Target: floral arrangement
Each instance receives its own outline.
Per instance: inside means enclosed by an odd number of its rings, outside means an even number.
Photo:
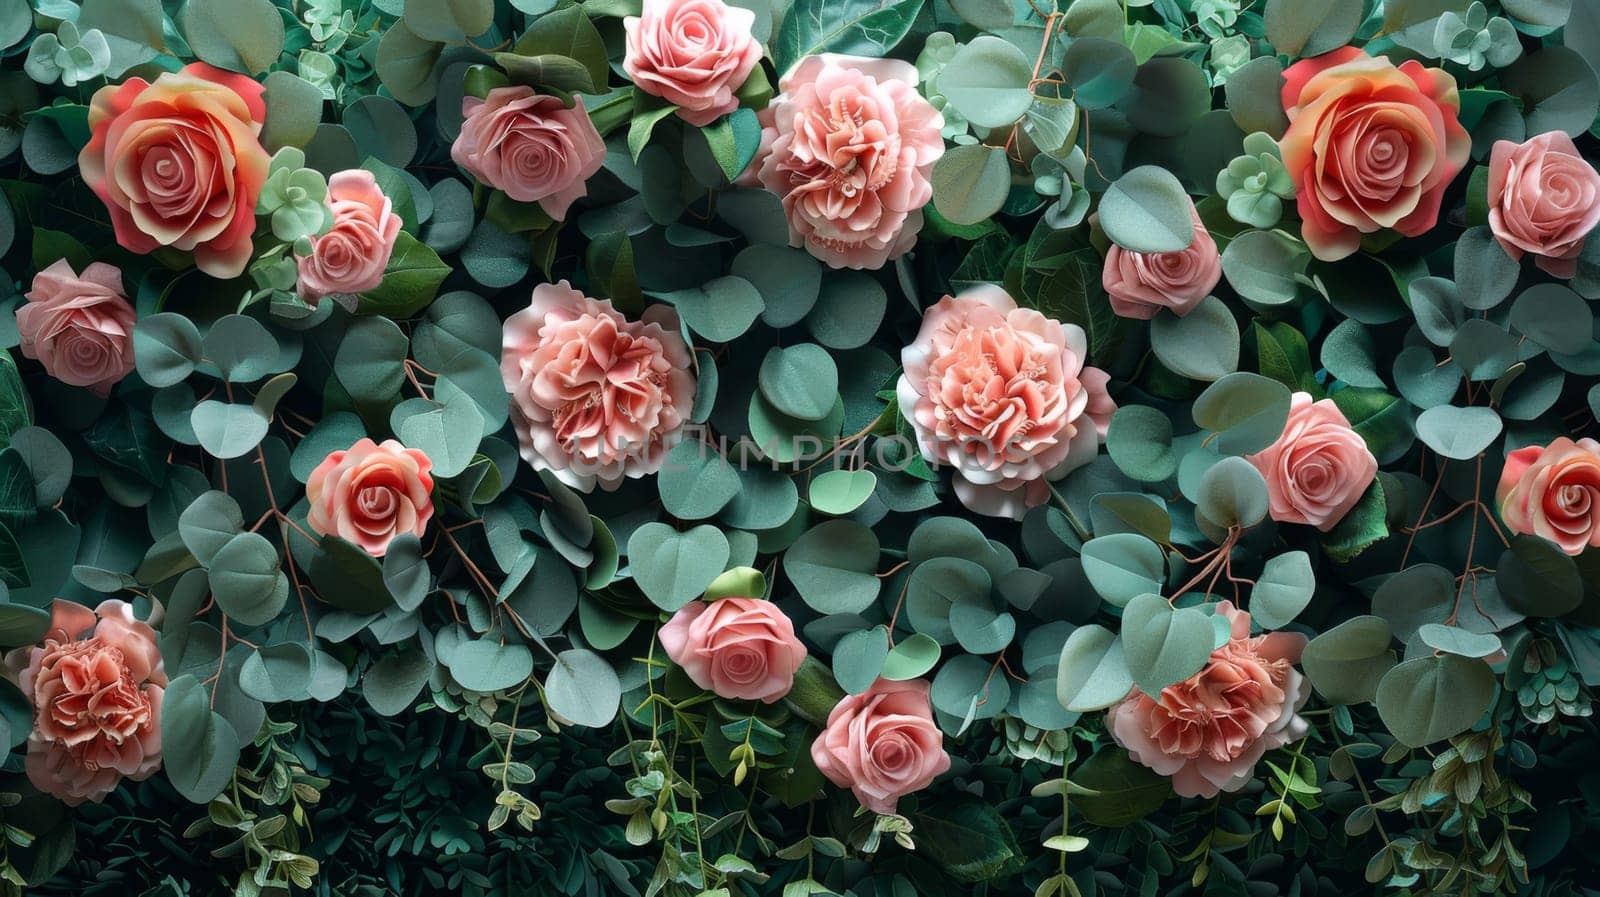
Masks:
[[[1586,838],[1600,826],[1593,691],[1600,686],[1600,238],[1600,6],[1578,0],[0,0],[0,650],[1,887],[5,893],[856,895],[1591,894],[1600,875]]]

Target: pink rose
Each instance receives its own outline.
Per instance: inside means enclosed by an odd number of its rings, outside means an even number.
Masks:
[[[196,61],[175,73],[162,73],[153,83],[137,78],[99,89],[92,98],[88,115],[91,138],[78,157],[83,178],[106,205],[118,242],[132,252],[146,254],[163,245],[193,252],[197,268],[217,278],[232,278],[241,275],[252,256],[257,196],[268,174],[269,158],[258,137],[266,112],[261,83]]]
[[[100,802],[126,777],[137,781],[150,777],[161,765],[160,710],[167,680],[153,627],[134,618],[131,604],[110,598],[94,609],[58,598],[52,603],[51,626],[40,645],[15,649],[5,656],[7,675],[30,701],[34,711],[34,727],[29,736],[24,770],[35,787],[74,807],[86,801]]]
[[[895,681],[879,679],[862,694],[845,696],[830,713],[825,727],[810,747],[812,758],[821,773],[837,786],[851,788],[860,804],[876,813],[894,814],[899,798],[923,788],[949,769],[951,760],[943,748],[942,735],[931,717],[930,686],[925,680]]]
[[[1032,309],[1021,309],[1001,288],[982,284],[955,296],[947,296],[926,311],[917,338],[901,351],[904,373],[897,384],[898,407],[912,425],[924,459],[955,467],[954,490],[965,506],[978,513],[1020,519],[1027,509],[1048,501],[1048,483],[1093,460],[1116,406],[1107,393],[1107,374],[1085,364],[1088,338],[1079,326],[1057,322]]]
[[[758,180],[781,199],[789,219],[791,245],[804,247],[831,267],[876,269],[911,249],[922,226],[922,208],[931,198],[930,170],[944,152],[942,115],[915,89],[920,78],[914,66],[904,61],[827,54],[802,58],[780,81],[780,92],[761,115],[763,131]]]
[[[39,360],[49,375],[70,385],[88,388],[100,396],[108,395],[112,387],[136,367],[131,339],[137,313],[123,293],[121,271],[113,265],[97,262],[88,264],[81,275],[74,273],[69,263],[61,258],[36,274],[30,290],[25,295],[28,302],[18,307],[15,314],[23,356]]]
[[[1162,253],[1145,253],[1130,251],[1112,244],[1106,256],[1102,279],[1114,313],[1125,318],[1149,320],[1165,307],[1181,318],[1192,310],[1217,286],[1222,274],[1220,256],[1216,245],[1196,211],[1193,215],[1194,237],[1190,245],[1181,251]]]
[[[537,470],[549,470],[570,486],[589,492],[597,482],[608,491],[629,479],[659,471],[667,451],[677,442],[692,407],[695,390],[692,358],[681,336],[677,313],[666,305],[651,305],[640,321],[627,321],[608,301],[588,298],[563,281],[535,287],[529,307],[512,315],[504,324],[501,369],[523,458]]]
[[[1471,139],[1458,120],[1459,98],[1455,79],[1443,70],[1408,61],[1397,67],[1389,60],[1348,47],[1293,64],[1285,72],[1281,100],[1291,123],[1280,142],[1283,160],[1296,188],[1303,237],[1317,259],[1335,261],[1357,252],[1363,235],[1391,228],[1407,236],[1418,236],[1434,228],[1445,189],[1470,158]]]
[[[1590,546],[1600,546],[1600,442],[1588,437],[1576,441],[1560,436],[1546,447],[1530,446],[1516,450],[1507,457],[1496,492],[1502,518],[1513,532],[1538,536],[1553,542],[1567,555],[1577,556]]]
[[[1292,396],[1290,413],[1281,436],[1263,451],[1245,458],[1263,475],[1268,488],[1270,517],[1277,522],[1313,525],[1323,532],[1331,530],[1358,501],[1376,476],[1378,464],[1362,437],[1352,429],[1346,417],[1330,398],[1312,402],[1309,393],[1297,392]]]
[[[450,152],[453,160],[476,179],[507,194],[511,199],[521,202],[538,202],[546,213],[556,220],[564,220],[571,203],[586,195],[586,181],[602,168],[606,149],[579,96],[568,109],[558,97],[537,95],[530,86],[492,88],[485,99],[469,96],[463,99],[464,121]]]
[[[431,460],[421,450],[406,448],[393,439],[376,445],[370,438],[362,438],[349,449],[331,452],[312,472],[305,486],[309,509],[306,523],[319,535],[335,535],[357,545],[374,557],[383,557],[393,539],[402,534],[422,535],[433,514]]]
[[[1303,634],[1282,632],[1250,636],[1250,615],[1221,600],[1214,612],[1231,623],[1230,640],[1212,653],[1204,668],[1186,681],[1169,686],[1155,699],[1136,689],[1107,711],[1107,727],[1114,740],[1128,751],[1130,758],[1171,779],[1175,792],[1182,797],[1213,797],[1221,791],[1237,791],[1251,779],[1255,765],[1267,751],[1292,743],[1305,735],[1310,725],[1295,712],[1307,702],[1310,691],[1301,673],[1295,667],[1307,641]]]
[[[626,51],[623,68],[641,91],[678,106],[677,114],[692,126],[703,127],[739,107],[734,91],[741,87],[761,58],[762,50],[750,33],[756,17],[750,9],[729,6],[720,0],[644,0],[641,15],[624,17]]]
[[[695,601],[679,609],[659,631],[659,640],[670,658],[681,667],[698,686],[725,698],[775,702],[790,692],[796,671],[808,653],[796,636],[792,623],[773,602],[754,598],[730,597],[710,602]]]
[[[298,293],[303,300],[313,301],[331,293],[355,294],[374,289],[380,285],[402,226],[401,218],[392,211],[392,202],[380,189],[373,174],[363,168],[337,172],[330,177],[328,199],[334,215],[334,223],[327,233],[311,238],[312,253],[298,258]]]
[[[1555,277],[1572,278],[1586,238],[1600,220],[1600,175],[1580,156],[1572,138],[1558,131],[1538,135],[1519,145],[1508,141],[1496,141],[1491,152],[1488,187],[1489,223],[1494,235],[1512,258],[1520,260],[1525,252],[1536,255],[1538,266]]]

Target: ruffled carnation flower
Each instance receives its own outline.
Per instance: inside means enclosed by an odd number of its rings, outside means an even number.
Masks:
[[[1540,537],[1555,543],[1565,554],[1577,556],[1587,548],[1600,545],[1600,443],[1590,437],[1576,440],[1560,436],[1547,446],[1528,446],[1510,453],[1506,460],[1496,492],[1501,517],[1512,532]]]
[[[911,250],[922,225],[922,207],[932,198],[931,170],[944,151],[942,116],[916,89],[920,77],[914,66],[904,61],[825,54],[803,58],[779,81],[780,92],[760,116],[764,127],[757,179],[782,200],[789,222],[791,245],[801,246],[833,268],[875,269]]]
[[[1363,438],[1351,428],[1347,418],[1330,398],[1313,402],[1309,393],[1297,392],[1291,397],[1291,410],[1282,433],[1270,447],[1245,458],[1262,474],[1268,488],[1270,518],[1281,523],[1309,524],[1327,533],[1358,503],[1376,476],[1379,466]]]
[[[1172,780],[1174,791],[1182,797],[1213,797],[1221,791],[1236,791],[1251,779],[1255,765],[1266,752],[1294,742],[1306,734],[1310,725],[1296,712],[1309,698],[1310,688],[1296,667],[1307,640],[1303,634],[1282,632],[1250,636],[1250,615],[1224,600],[1214,610],[1231,624],[1230,640],[1213,651],[1204,668],[1188,680],[1166,687],[1155,699],[1136,689],[1108,711],[1107,726],[1113,738],[1135,761]]]
[[[641,15],[624,17],[625,45],[624,70],[640,90],[678,106],[677,114],[692,126],[703,127],[739,106],[735,94],[761,59],[762,49],[752,36],[755,13],[746,8],[731,6],[719,0],[644,0]]]
[[[1020,519],[1028,509],[1048,501],[1048,483],[1093,460],[1116,407],[1108,393],[1106,372],[1085,365],[1088,338],[1080,327],[1055,321],[1034,310],[1020,308],[1000,287],[981,285],[944,299],[926,311],[917,338],[901,351],[904,372],[897,385],[898,406],[916,433],[921,453],[929,461],[954,467],[954,489],[965,506],[978,513]]]
[[[695,601],[679,609],[659,631],[659,639],[668,656],[699,686],[725,698],[775,703],[790,691],[796,671],[808,653],[795,634],[792,622],[773,602],[755,598],[729,597],[710,602]]]
[[[23,356],[39,360],[49,375],[69,385],[84,387],[103,397],[135,367],[132,333],[137,314],[123,292],[121,271],[113,265],[93,261],[79,274],[74,273],[69,263],[61,258],[36,274],[24,304],[15,313]]]
[[[352,294],[375,289],[380,285],[402,226],[401,218],[393,212],[391,200],[380,189],[372,172],[361,168],[334,173],[328,180],[328,199],[335,221],[328,232],[311,238],[312,253],[298,258],[298,293],[303,300],[312,301],[333,293]]]
[[[1363,235],[1392,228],[1407,236],[1419,236],[1435,226],[1444,191],[1470,158],[1471,139],[1458,120],[1459,98],[1455,79],[1443,70],[1408,61],[1399,66],[1351,46],[1293,64],[1285,71],[1281,99],[1291,123],[1280,142],[1284,164],[1294,181],[1304,240],[1318,259],[1336,261],[1357,252]]]
[[[586,181],[601,169],[606,149],[579,96],[568,109],[558,97],[539,95],[528,86],[495,87],[482,99],[471,96],[463,98],[464,118],[460,132],[451,148],[451,158],[478,181],[503,191],[511,199],[522,202],[537,202],[550,217],[563,221],[571,204],[586,194]]]
[[[161,767],[160,713],[167,680],[153,627],[134,618],[130,603],[114,599],[105,600],[94,609],[58,598],[52,605],[50,627],[41,644],[9,651],[4,659],[7,675],[32,703],[35,725],[28,738],[24,768],[32,785],[72,806],[101,801],[125,778],[144,780]]]
[[[384,557],[392,540],[401,534],[423,535],[433,514],[431,460],[421,450],[409,448],[392,439],[377,445],[369,438],[363,438],[346,450],[332,451],[312,472],[306,483],[306,495],[309,505],[307,524],[317,534],[338,536],[362,548],[373,557]]]
[[[563,282],[536,286],[529,307],[512,315],[504,324],[501,367],[504,386],[512,396],[511,411],[523,458],[537,470],[549,470],[571,487],[590,492],[597,482],[606,490],[615,489],[626,478],[636,478],[659,471],[667,451],[678,441],[692,406],[695,389],[691,355],[681,336],[677,312],[665,305],[651,305],[640,321],[629,321],[606,300],[589,298]]]
[[[1488,187],[1489,221],[1492,232],[1511,257],[1519,260],[1525,252],[1535,254],[1538,266],[1555,277],[1572,278],[1587,237],[1600,221],[1600,174],[1580,155],[1573,140],[1565,133],[1557,131],[1538,135],[1521,144],[1497,140],[1491,151]]]
[[[130,251],[145,254],[165,245],[194,253],[196,267],[217,278],[239,277],[252,257],[257,196],[268,173],[270,161],[258,138],[266,111],[262,85],[248,77],[196,62],[147,82],[139,77],[99,89],[92,98],[87,120],[92,136],[78,157],[84,180],[106,205],[118,242]]]
[[[1112,243],[1105,260],[1102,280],[1114,313],[1125,318],[1149,320],[1164,308],[1181,317],[1193,310],[1219,283],[1222,273],[1220,256],[1215,242],[1201,220],[1198,211],[1193,211],[1194,236],[1190,246],[1176,252],[1148,253],[1128,251]]]
[[[942,735],[932,717],[929,685],[925,680],[895,681],[879,679],[862,694],[848,695],[831,710],[825,726],[810,748],[816,766],[834,785],[850,788],[861,805],[878,814],[894,814],[901,797],[922,789],[950,768],[951,759],[943,747]]]

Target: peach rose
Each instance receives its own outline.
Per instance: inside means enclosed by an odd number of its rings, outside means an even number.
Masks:
[[[1297,741],[1310,727],[1297,713],[1311,693],[1301,673],[1295,669],[1307,641],[1303,634],[1284,632],[1250,636],[1250,615],[1221,600],[1214,612],[1231,623],[1230,641],[1213,651],[1204,668],[1188,680],[1166,687],[1156,699],[1136,689],[1107,711],[1107,727],[1114,740],[1137,762],[1172,779],[1173,790],[1182,797],[1213,797],[1221,791],[1237,791],[1251,779],[1255,765],[1266,752]]]
[[[1094,459],[1116,406],[1107,393],[1107,374],[1085,364],[1088,338],[1079,326],[1057,322],[1032,309],[1020,309],[1004,289],[982,284],[953,297],[947,296],[926,311],[917,338],[901,351],[904,372],[897,385],[898,406],[915,431],[923,458],[955,467],[954,489],[961,502],[976,513],[1020,519],[1027,509],[1047,502],[1048,484]]]
[[[1600,546],[1600,443],[1590,437],[1576,440],[1560,436],[1546,447],[1528,446],[1509,453],[1496,492],[1502,518],[1513,532],[1538,536],[1553,542],[1567,555],[1577,556],[1590,546]]]
[[[1525,252],[1535,254],[1538,266],[1555,277],[1572,278],[1588,234],[1600,223],[1600,175],[1581,157],[1572,138],[1558,131],[1538,135],[1519,145],[1508,141],[1496,141],[1491,152],[1488,188],[1489,221],[1492,232],[1511,257],[1520,260]]]
[[[145,780],[161,766],[160,709],[168,680],[157,646],[156,632],[149,624],[134,618],[131,604],[115,599],[105,600],[94,609],[59,598],[52,603],[51,624],[41,644],[9,651],[5,658],[6,675],[30,701],[34,711],[34,727],[29,736],[24,768],[32,785],[74,807],[86,801],[100,802],[125,778]]]
[[[833,268],[877,268],[911,250],[922,225],[922,207],[932,198],[931,169],[944,152],[942,115],[916,89],[920,77],[914,66],[904,61],[826,54],[802,58],[779,82],[780,92],[761,115],[763,137],[757,177],[761,185],[781,198],[789,220],[791,245],[801,246]]]
[[[1348,47],[1293,64],[1285,71],[1282,103],[1291,122],[1280,143],[1284,163],[1295,183],[1303,236],[1316,258],[1332,262],[1357,252],[1363,235],[1391,228],[1407,236],[1418,236],[1435,226],[1444,190],[1469,159],[1472,141],[1458,120],[1459,100],[1455,79],[1443,70],[1408,61],[1397,67],[1384,57],[1371,57],[1358,48]]]
[[[659,640],[670,658],[681,667],[697,685],[724,698],[775,702],[790,692],[796,671],[808,653],[796,636],[792,623],[774,603],[757,598],[729,597],[710,602],[695,601],[679,609],[659,631]]]
[[[679,440],[696,392],[691,355],[681,336],[677,312],[664,305],[651,305],[640,321],[627,321],[608,300],[588,298],[564,282],[536,286],[529,307],[512,315],[504,324],[501,369],[523,458],[537,470],[550,470],[566,484],[590,492],[597,482],[609,492],[628,478],[637,478],[658,471],[668,450]]]
[[[1267,483],[1270,517],[1277,522],[1313,525],[1323,532],[1331,530],[1358,501],[1377,475],[1378,464],[1362,437],[1353,430],[1344,414],[1330,398],[1312,402],[1310,394],[1296,391],[1291,398],[1291,410],[1282,433],[1271,446],[1246,458],[1262,475]]]
[[[49,375],[69,385],[84,387],[103,397],[136,366],[131,337],[137,314],[123,292],[121,270],[111,264],[91,262],[81,274],[75,274],[67,260],[59,259],[35,275],[31,288],[25,295],[27,303],[16,308],[16,323],[24,356],[40,361]]]
[[[376,445],[370,438],[362,438],[349,449],[331,452],[312,472],[305,486],[309,509],[306,521],[311,529],[321,535],[335,535],[359,546],[373,557],[383,557],[393,539],[406,533],[422,536],[433,514],[431,460],[420,450],[407,448],[393,439]]]
[[[88,115],[91,138],[78,157],[84,180],[106,205],[118,242],[132,252],[146,254],[163,245],[194,253],[196,267],[217,278],[239,277],[252,257],[256,200],[271,163],[258,137],[265,115],[264,88],[252,79],[196,62],[175,73],[162,73],[153,83],[137,78],[99,89],[92,98]]]
[[[361,168],[337,172],[329,178],[328,200],[334,215],[334,222],[328,233],[310,238],[312,253],[298,258],[298,294],[308,302],[333,293],[359,293],[374,289],[380,285],[402,226],[401,218],[392,211],[392,202],[380,189],[372,172]]]
[[[1114,313],[1125,318],[1150,320],[1164,307],[1181,317],[1193,310],[1219,283],[1222,272],[1220,255],[1214,241],[1195,210],[1193,215],[1194,237],[1190,245],[1181,251],[1162,253],[1145,253],[1130,251],[1112,244],[1106,256],[1102,279]]]
[[[641,91],[678,106],[677,114],[692,126],[703,127],[739,107],[734,91],[741,87],[761,58],[762,50],[750,33],[756,17],[752,10],[730,6],[720,0],[644,0],[641,15],[624,17],[626,51],[623,68]]]
[[[586,181],[603,166],[606,149],[579,96],[568,109],[558,97],[537,95],[529,86],[510,86],[491,89],[485,99],[469,96],[463,99],[464,121],[450,152],[453,160],[479,181],[503,191],[514,201],[539,203],[545,212],[556,220],[564,220],[571,203],[586,195]]]
[[[830,713],[825,726],[811,746],[811,755],[820,772],[837,786],[851,788],[860,804],[878,814],[894,814],[899,798],[923,788],[950,768],[951,760],[943,747],[942,735],[932,719],[929,684],[925,680],[895,681],[879,679],[862,694],[845,696]]]

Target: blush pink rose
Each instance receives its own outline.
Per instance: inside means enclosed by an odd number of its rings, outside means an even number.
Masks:
[[[1102,280],[1114,313],[1127,319],[1152,320],[1161,309],[1168,309],[1180,317],[1192,311],[1219,283],[1222,272],[1220,255],[1214,241],[1195,210],[1193,214],[1194,237],[1189,247],[1179,251],[1163,253],[1145,253],[1130,251],[1112,244],[1106,256]]]
[[[588,492],[598,482],[604,490],[614,490],[627,478],[638,478],[659,470],[668,450],[677,443],[692,406],[695,390],[692,357],[681,335],[677,312],[665,305],[651,305],[640,321],[629,321],[606,300],[589,298],[563,282],[536,286],[529,307],[512,315],[504,324],[501,370],[524,460],[537,470],[549,470],[569,486]]]
[[[792,689],[795,672],[808,654],[795,634],[792,622],[774,603],[756,598],[730,597],[710,602],[695,601],[678,610],[659,632],[659,640],[670,658],[681,667],[695,684],[724,698],[774,703]]]
[[[479,181],[502,191],[514,201],[539,203],[545,212],[556,220],[564,220],[571,203],[586,195],[586,181],[601,169],[606,148],[579,96],[568,109],[558,97],[538,95],[528,86],[510,86],[491,89],[485,98],[464,97],[462,129],[451,147],[451,158]]]
[[[917,69],[905,61],[826,54],[802,58],[779,82],[780,92],[761,115],[763,134],[757,179],[781,199],[789,220],[791,246],[801,246],[833,268],[875,269],[911,250],[923,223],[921,208],[932,198],[931,169],[944,151],[942,114],[917,92]]]
[[[16,309],[16,322],[23,356],[40,361],[48,374],[61,382],[87,388],[103,397],[135,367],[132,333],[137,314],[123,292],[121,271],[115,266],[99,262],[90,263],[81,274],[74,273],[69,263],[61,258],[36,274],[30,290],[24,295],[28,301]]]
[[[1273,444],[1246,459],[1263,475],[1268,488],[1270,518],[1281,523],[1309,524],[1324,532],[1331,530],[1358,501],[1377,475],[1378,464],[1362,437],[1352,429],[1346,417],[1331,398],[1313,402],[1309,393],[1299,392],[1292,395],[1291,408],[1284,430]]]
[[[677,114],[692,126],[703,127],[739,106],[734,92],[741,87],[761,58],[762,49],[751,34],[756,15],[749,9],[730,6],[720,0],[644,0],[641,15],[624,17],[625,47],[624,70],[640,90],[678,106]]]
[[[34,712],[34,727],[29,736],[24,768],[34,786],[74,807],[86,801],[101,802],[125,777],[138,781],[149,777],[161,766],[160,712],[167,680],[153,627],[134,618],[131,604],[110,598],[94,609],[58,598],[53,602],[50,627],[40,645],[12,650],[4,657],[7,675],[30,701]]]
[[[1545,447],[1528,446],[1509,453],[1495,494],[1502,518],[1512,532],[1537,536],[1553,542],[1566,554],[1576,556],[1589,547],[1600,546],[1600,443],[1589,437],[1577,441],[1561,436]]]
[[[241,275],[252,256],[257,196],[267,176],[270,160],[258,137],[266,112],[261,83],[196,61],[177,72],[163,73],[152,83],[137,77],[96,91],[87,114],[92,136],[78,157],[84,180],[106,205],[118,242],[130,251],[145,254],[163,245],[194,253],[195,266],[214,277],[231,278]]]
[[[1600,175],[1579,153],[1572,138],[1558,131],[1538,135],[1519,145],[1508,141],[1496,141],[1491,152],[1488,187],[1489,221],[1492,232],[1511,257],[1520,260],[1524,253],[1535,254],[1538,266],[1555,277],[1572,278],[1588,235],[1600,221]]]
[[[1021,309],[1003,289],[985,284],[946,298],[927,310],[916,339],[902,350],[903,374],[897,385],[898,407],[912,425],[925,460],[954,468],[954,490],[964,505],[976,513],[1020,519],[1029,508],[1045,503],[1050,496],[1047,484],[1094,460],[1116,406],[1108,394],[1106,372],[1085,365],[1088,338],[1079,326],[1061,323],[1031,309]]]
[[[335,221],[327,233],[311,238],[312,253],[298,258],[298,294],[308,302],[333,293],[353,294],[375,289],[380,285],[402,226],[401,218],[393,212],[391,200],[380,189],[372,172],[362,169],[337,172],[328,179],[328,199]]]
[[[422,450],[407,448],[393,439],[377,444],[365,437],[346,450],[333,451],[313,470],[305,486],[309,509],[306,523],[317,534],[338,536],[362,548],[373,557],[383,557],[393,539],[404,534],[422,536],[433,514],[431,461]]]
[[[943,747],[942,735],[932,717],[929,685],[925,680],[895,681],[879,679],[862,694],[845,696],[830,713],[825,726],[810,748],[817,768],[835,785],[850,788],[861,805],[878,814],[893,814],[901,797],[922,789],[950,768],[951,760]]]
[[[1279,143],[1283,159],[1296,188],[1303,237],[1317,259],[1335,261],[1356,253],[1363,235],[1391,228],[1407,236],[1419,236],[1435,226],[1444,192],[1469,159],[1472,140],[1458,121],[1459,97],[1454,78],[1443,70],[1408,61],[1399,66],[1351,46],[1293,64],[1285,71],[1281,99],[1291,124]]]
[[[1282,632],[1250,636],[1250,615],[1223,600],[1214,611],[1231,624],[1230,641],[1213,651],[1204,668],[1188,680],[1166,687],[1155,699],[1136,689],[1107,712],[1107,727],[1114,740],[1127,750],[1131,759],[1172,780],[1174,791],[1182,797],[1213,797],[1221,791],[1238,791],[1252,778],[1254,766],[1266,752],[1294,742],[1306,734],[1310,725],[1296,712],[1308,701],[1310,690],[1301,673],[1295,669],[1307,641],[1303,634]]]

